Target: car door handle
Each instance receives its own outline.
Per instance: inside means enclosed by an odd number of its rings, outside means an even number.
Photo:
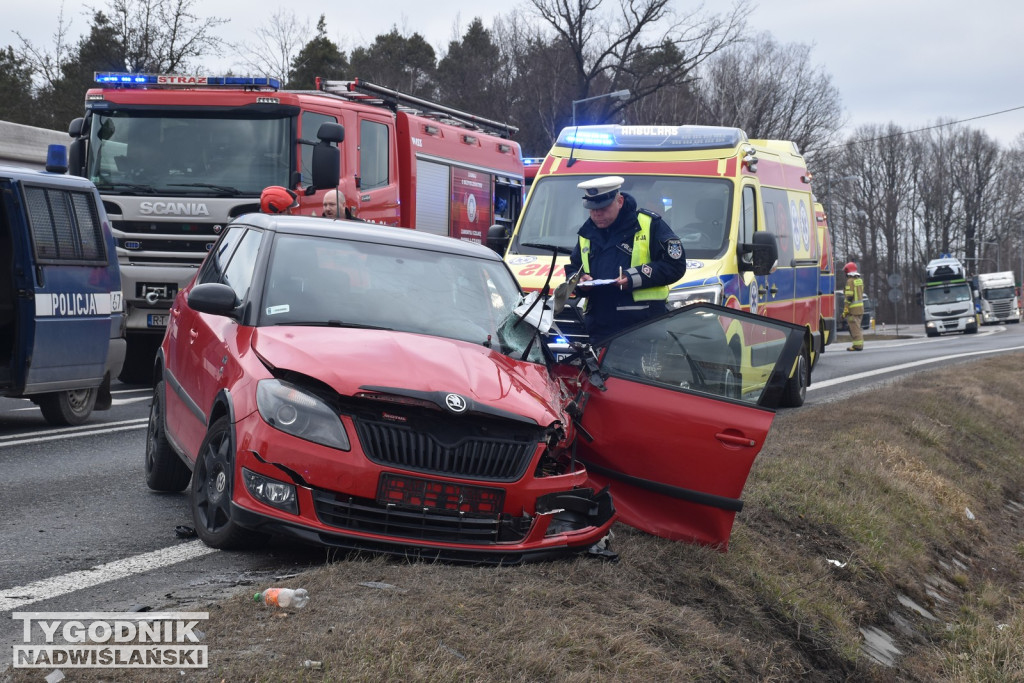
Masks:
[[[777,285],[773,284],[770,289],[770,293],[773,297],[777,294],[778,290]]]
[[[190,330],[190,342],[194,342],[198,335],[198,331],[194,328],[193,328],[191,329]]]
[[[714,437],[726,445],[742,447],[754,447],[757,441],[741,435],[732,434],[724,432],[716,433]]]

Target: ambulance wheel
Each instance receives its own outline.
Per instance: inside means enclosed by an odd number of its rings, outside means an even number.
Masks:
[[[83,424],[91,415],[97,398],[97,389],[78,389],[44,394],[40,395],[36,400],[46,421],[52,425],[58,426],[77,425]]]
[[[808,349],[804,346],[797,360],[796,368],[792,376],[788,379],[784,389],[781,405],[785,407],[801,407],[805,401],[807,388],[810,381],[810,372],[811,368]]]
[[[191,473],[187,465],[179,458],[167,439],[165,431],[165,416],[163,404],[164,400],[165,382],[159,381],[154,389],[147,431],[145,462],[146,481],[149,488],[156,491],[173,492],[183,491],[188,485]]]

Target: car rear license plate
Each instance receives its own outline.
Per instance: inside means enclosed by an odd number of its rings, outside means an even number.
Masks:
[[[148,327],[166,327],[168,322],[168,314],[148,314]]]
[[[425,508],[433,510],[458,511],[486,515],[501,514],[505,491],[495,488],[472,486],[434,480],[383,473],[379,481],[377,499],[380,504],[393,504],[417,508]]]

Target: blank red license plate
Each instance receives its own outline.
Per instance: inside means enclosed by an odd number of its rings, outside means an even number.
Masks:
[[[496,515],[501,513],[504,499],[504,490],[495,488],[463,485],[454,483],[385,473],[380,478],[377,497],[378,503],[385,504],[389,503],[416,508],[426,508],[434,510],[457,511],[485,515]]]

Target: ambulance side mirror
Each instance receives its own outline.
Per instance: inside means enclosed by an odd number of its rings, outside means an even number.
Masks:
[[[762,276],[774,273],[778,265],[778,243],[775,235],[764,231],[759,231],[752,234],[752,244],[741,244],[739,252],[739,269],[744,270],[751,270],[757,276]]]
[[[501,224],[492,224],[488,230],[486,244],[490,248],[497,253],[503,255],[507,249],[510,239],[510,231],[509,227]]]

